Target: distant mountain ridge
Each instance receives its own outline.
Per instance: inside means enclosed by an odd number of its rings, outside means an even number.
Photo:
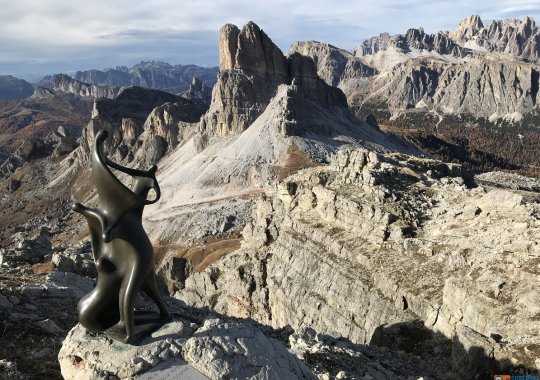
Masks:
[[[171,65],[167,63],[158,61],[152,61],[150,62],[142,62],[130,68],[123,66],[119,66],[115,68],[107,68],[103,70],[95,70],[78,71],[72,76],[76,79],[82,82],[104,86],[122,87],[125,86],[138,86],[164,90],[171,92],[180,92],[188,90],[192,81],[193,77],[197,77],[204,84],[209,87],[213,87],[216,82],[218,67],[204,67],[196,65]]]
[[[453,31],[441,31],[431,34],[426,33],[422,28],[409,28],[405,34],[391,35],[387,33],[382,33],[378,36],[370,38],[362,42],[354,51],[355,55],[359,57],[374,55],[382,51],[393,50],[404,53],[416,52],[433,52],[443,55],[448,55],[459,58],[482,55],[489,53],[501,53],[523,59],[534,61],[538,60],[540,56],[540,32],[533,18],[526,16],[523,20],[513,19],[495,20],[485,26],[479,15],[471,15],[460,22],[457,28]]]
[[[25,98],[33,94],[34,89],[30,83],[22,79],[17,78],[11,75],[0,75],[0,100],[13,99],[20,99]]]
[[[114,98],[119,92],[121,88],[110,86],[106,86],[91,84],[77,80],[66,74],[56,74],[52,76],[44,78],[36,88],[33,94],[33,98],[40,98],[52,96],[59,92],[69,93],[83,97],[91,97],[96,98],[100,97],[109,98]]]

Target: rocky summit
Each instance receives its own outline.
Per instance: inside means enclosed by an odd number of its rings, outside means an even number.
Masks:
[[[219,30],[219,73],[211,94],[203,79],[190,78],[191,87],[178,94],[133,85],[109,91],[68,77],[57,77],[56,87],[44,86],[28,101],[35,105],[62,99],[85,99],[93,104],[83,131],[58,127],[10,151],[0,169],[2,221],[0,231],[0,315],[6,324],[0,347],[0,370],[13,378],[133,378],[256,379],[482,379],[500,372],[536,372],[540,370],[538,329],[540,208],[539,181],[516,173],[495,171],[479,174],[466,163],[445,162],[420,150],[420,137],[399,138],[392,128],[402,115],[432,115],[444,129],[444,107],[468,121],[466,113],[490,113],[534,112],[536,105],[536,63],[504,51],[473,49],[471,41],[490,35],[479,18],[471,18],[452,33],[429,34],[416,29],[399,38],[386,35],[362,44],[363,54],[348,52],[332,45],[311,41],[294,43],[286,56],[260,27],[251,22],[240,28],[228,23]],[[89,155],[97,130],[109,130],[105,153],[117,163],[142,170],[157,164],[162,198],[146,208],[143,223],[155,249],[158,286],[171,313],[171,321],[135,346],[120,344],[98,334],[91,334],[76,322],[76,301],[93,287],[96,271],[84,219],[68,211],[73,198],[92,206],[98,201],[91,182]],[[152,310],[149,300],[142,292],[135,305],[141,313]],[[525,21],[520,36],[536,33],[532,23]],[[429,142],[445,144],[440,133]]]
[[[285,57],[281,51],[255,23],[249,23],[240,30],[234,25],[226,25],[220,29],[220,70],[217,83],[214,87],[210,112],[205,116],[202,127],[213,134],[222,135],[241,133],[261,115],[275,95],[279,84],[296,85],[302,96],[327,107],[338,106],[346,107],[347,103],[344,95],[341,91],[329,86],[317,76],[316,69],[312,60],[299,54]],[[234,99],[235,103],[230,102]]]

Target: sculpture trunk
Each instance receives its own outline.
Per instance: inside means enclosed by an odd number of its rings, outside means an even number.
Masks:
[[[78,306],[79,321],[88,330],[95,333],[104,332],[114,339],[127,343],[132,343],[146,333],[159,327],[168,318],[168,312],[155,284],[154,261],[153,247],[142,225],[142,215],[144,206],[159,201],[160,191],[155,175],[157,167],[144,171],[124,167],[109,160],[103,153],[103,144],[108,134],[106,130],[101,130],[96,134],[92,157],[92,174],[99,197],[99,206],[94,209],[75,203],[72,208],[85,216],[88,222],[98,277],[96,287],[79,301]],[[159,307],[160,315],[140,315],[135,315],[134,308],[135,295],[142,289]],[[133,188],[129,189],[111,171],[111,167],[133,177]],[[155,200],[146,200],[151,189],[156,192]]]

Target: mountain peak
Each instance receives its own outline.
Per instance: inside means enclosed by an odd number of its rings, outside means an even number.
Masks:
[[[457,41],[461,41],[470,39],[476,35],[477,35],[480,30],[484,27],[484,25],[479,15],[471,15],[460,22],[457,29],[451,33],[451,37]]]
[[[285,78],[287,74],[287,69],[285,59],[281,51],[258,25],[251,21],[240,30],[235,25],[227,24],[220,29],[219,36],[220,66],[220,70],[227,70],[234,69],[243,71],[252,74],[274,76]]]

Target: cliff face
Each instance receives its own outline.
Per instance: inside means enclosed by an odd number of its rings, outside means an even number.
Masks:
[[[193,240],[202,238],[199,229],[204,212],[211,213],[220,224],[208,226],[212,234],[220,234],[220,229],[235,231],[246,218],[246,209],[254,196],[265,187],[300,168],[327,161],[331,153],[343,145],[368,146],[379,151],[400,150],[416,153],[414,148],[400,140],[386,135],[355,118],[346,106],[346,100],[341,90],[330,86],[318,77],[312,60],[297,53],[285,58],[264,32],[252,22],[240,29],[232,25],[227,25],[220,29],[220,45],[221,69],[208,112],[202,117],[197,133],[184,139],[177,149],[160,163],[164,169],[158,175],[164,200],[149,209],[147,225],[152,237],[164,243],[170,253],[174,253],[173,244],[191,244]],[[216,213],[216,204],[222,204],[221,211]],[[242,198],[242,202],[232,202],[236,198]],[[198,204],[195,211],[193,204]]]
[[[388,50],[392,50],[402,53],[409,53],[414,50],[434,52],[443,55],[451,55],[457,57],[462,57],[471,53],[454,41],[446,32],[439,32],[432,34],[428,34],[421,28],[412,28],[407,31],[405,35],[390,35],[387,33],[382,33],[378,36],[366,40],[355,48],[354,55],[358,57],[362,57],[376,54]]]
[[[318,70],[317,73],[325,82],[333,86],[337,86],[342,82],[351,79],[361,77],[370,77],[377,74],[377,70],[363,63],[361,59],[355,57],[352,53],[329,44],[321,43],[314,41],[308,41],[304,42],[296,42],[289,48],[289,54],[298,53],[304,56],[312,57],[313,60]]]
[[[326,82],[338,86],[343,89],[351,106],[361,108],[365,102],[386,102],[392,117],[413,108],[426,109],[441,114],[464,114],[494,120],[504,119],[518,121],[535,107],[539,83],[539,66],[535,62],[538,58],[538,30],[533,19],[528,17],[523,20],[500,20],[484,26],[479,16],[471,16],[461,22],[455,31],[427,34],[421,29],[410,29],[403,35],[391,35],[384,33],[363,42],[355,51],[356,57],[339,50],[317,42],[297,43],[291,49],[313,57],[319,74]],[[331,60],[332,55],[341,57]]]
[[[422,28],[410,29],[402,35],[391,35],[385,33],[362,42],[355,51],[355,56],[314,41],[293,44],[291,51],[298,50],[312,57],[317,66],[317,72],[327,83],[337,85],[345,93],[349,105],[359,118],[366,119],[372,114],[381,130],[394,133],[416,143],[421,149],[444,160],[459,160],[478,170],[511,169],[529,175],[538,175],[539,156],[525,152],[533,152],[540,138],[537,128],[539,111],[537,102],[540,66],[538,58],[538,31],[533,18],[497,20],[485,26],[479,16],[471,16],[461,22],[456,30],[427,34]],[[375,72],[353,69],[354,64],[372,68]],[[332,60],[331,55],[340,57]]]
[[[496,20],[485,26],[478,15],[473,15],[460,22],[457,28],[453,32],[442,31],[427,35],[422,28],[411,28],[404,34],[391,35],[384,33],[366,40],[355,49],[355,55],[359,57],[373,55],[385,51],[394,51],[402,53],[409,53],[415,50],[431,52],[461,58],[468,56],[483,55],[487,53],[502,53],[530,60],[535,60],[539,58],[540,40],[540,34],[532,17],[527,17],[523,20],[512,19]]]
[[[243,231],[242,248],[199,273],[195,272],[180,284],[177,297],[197,306],[209,306],[222,313],[251,318],[276,327],[290,325],[294,328],[309,326],[326,333],[335,332],[356,342],[381,344],[380,326],[400,326],[403,334],[412,321],[421,320],[424,326],[441,334],[440,349],[444,339],[452,340],[451,378],[467,378],[488,369],[491,356],[501,363],[519,355],[521,364],[534,369],[536,353],[524,350],[537,344],[535,315],[536,310],[531,302],[537,293],[526,263],[540,256],[534,236],[538,235],[537,204],[516,193],[480,187],[467,190],[457,167],[430,160],[396,155],[382,156],[362,150],[346,150],[337,154],[328,167],[306,169],[290,177],[259,199],[252,209],[252,218]],[[440,369],[446,359],[437,359],[437,351],[421,355],[426,362],[437,362]],[[429,334],[415,344],[430,346]]]
[[[526,17],[522,20],[513,19],[501,20],[495,20],[490,24],[485,26],[478,15],[472,15],[461,22],[457,29],[450,33],[450,37],[460,44],[475,49],[483,49],[489,52],[503,53],[530,60],[538,60],[540,52],[540,33],[532,17]]]
[[[393,112],[414,108],[435,110],[443,114],[468,114],[486,118],[496,119],[504,117],[510,119],[519,119],[534,108],[537,102],[540,66],[509,61],[480,59],[457,66],[440,62],[420,62],[412,60],[395,66],[388,74],[374,80],[370,88],[370,97],[384,99]]]
[[[190,85],[189,89],[179,94],[186,99],[194,101],[198,101],[205,105],[210,105],[211,101],[212,91],[211,87],[209,87],[202,82],[199,78],[193,77],[192,83]]]

